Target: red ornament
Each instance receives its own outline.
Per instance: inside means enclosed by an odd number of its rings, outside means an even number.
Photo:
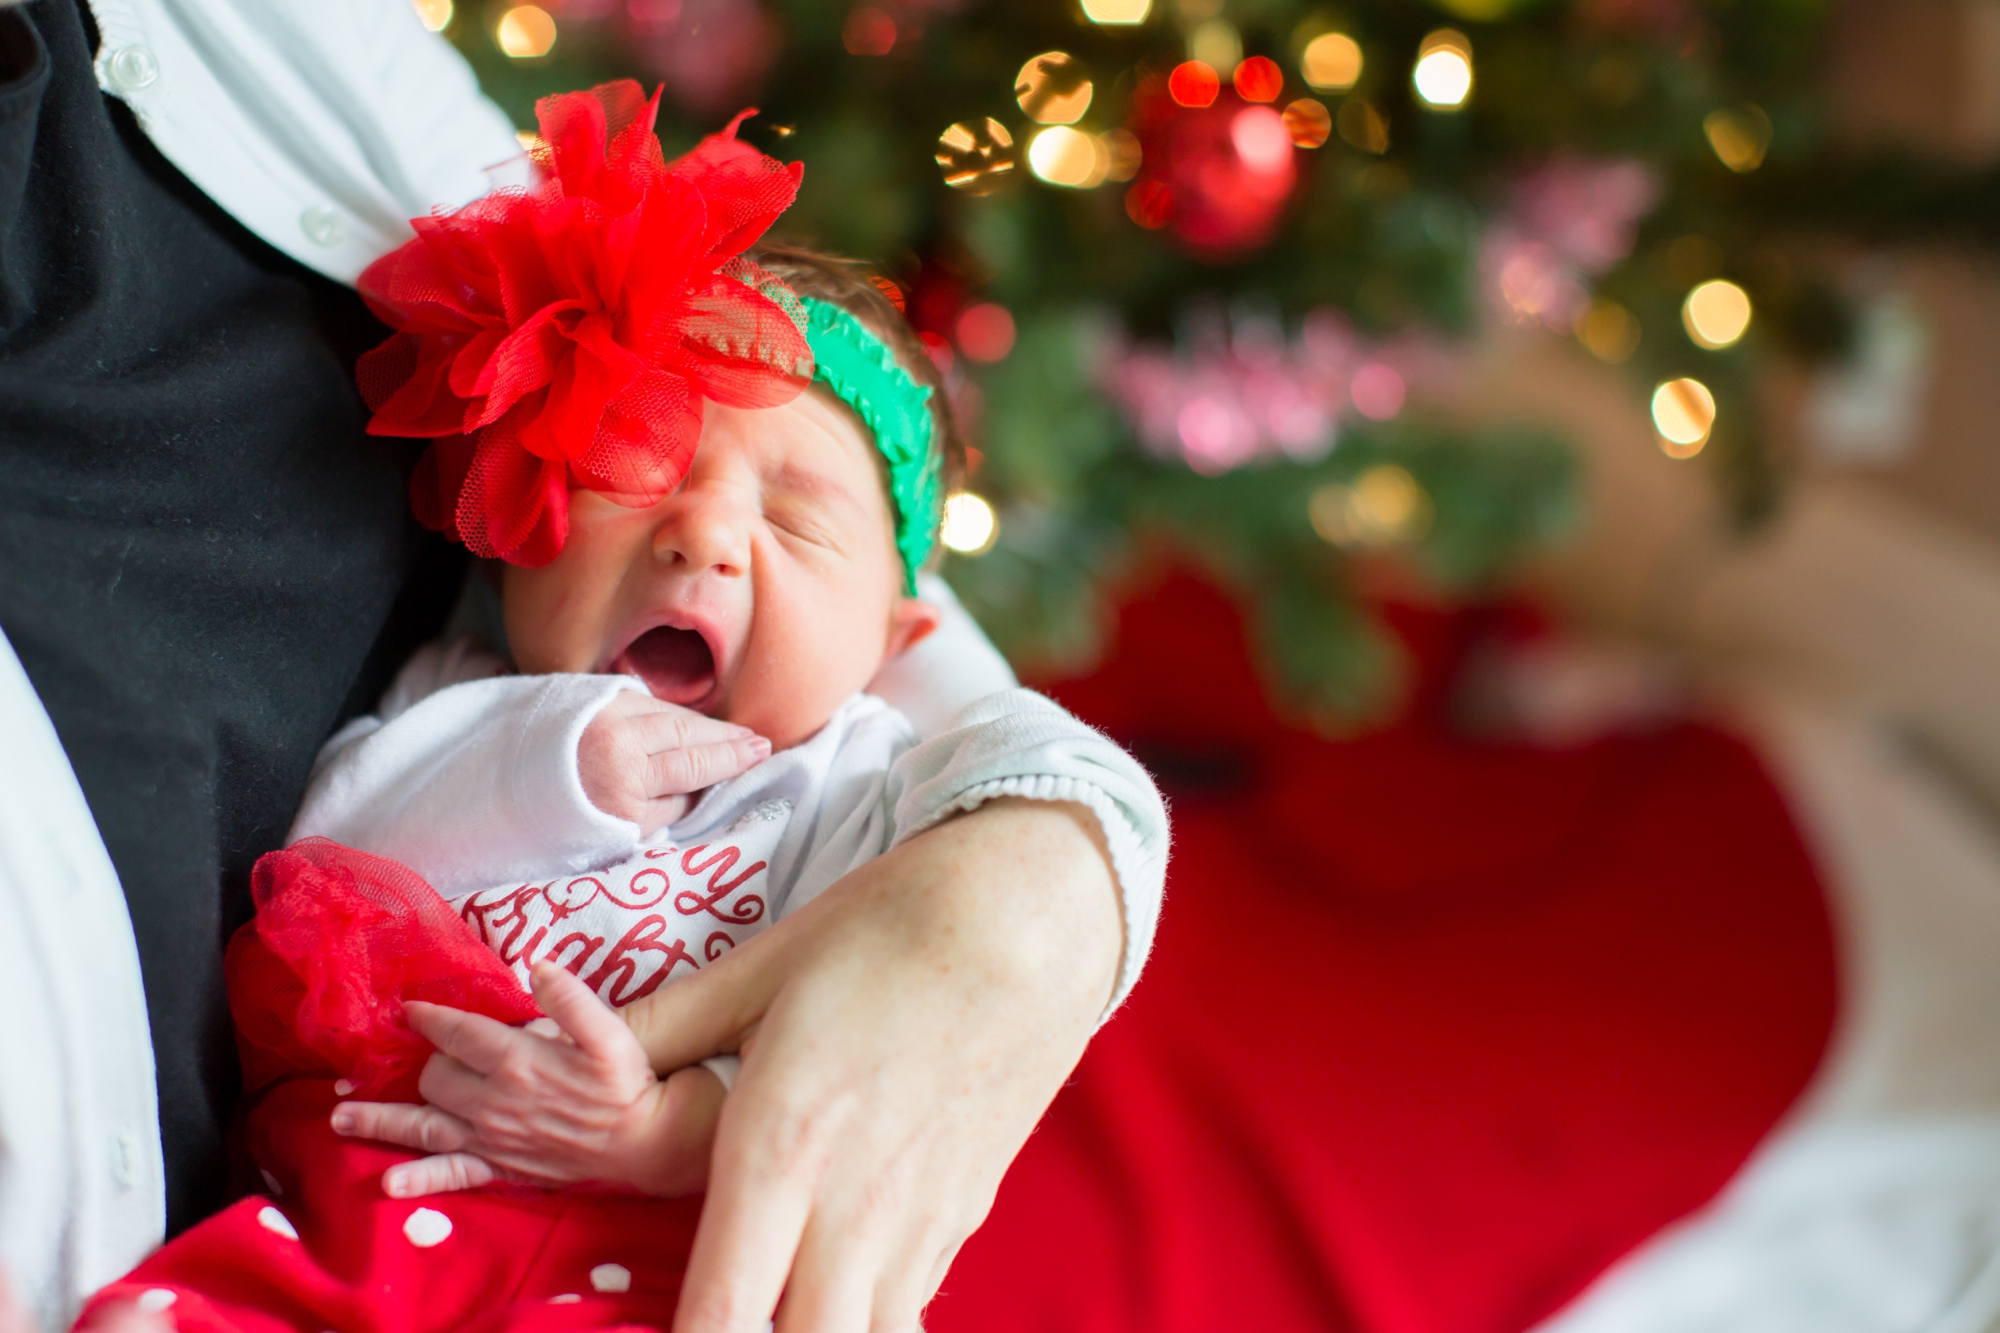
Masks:
[[[1170,227],[1174,235],[1196,253],[1211,259],[1233,259],[1264,246],[1273,236],[1298,179],[1293,137],[1280,113],[1268,105],[1247,102],[1232,91],[1221,93],[1207,106],[1186,107],[1168,81],[1156,77],[1143,81],[1134,94],[1131,128],[1142,142],[1142,168],[1126,197],[1127,215],[1144,228]]]
[[[786,403],[810,382],[813,362],[794,299],[778,280],[740,257],[795,198],[803,167],[781,164],[733,138],[744,114],[670,165],[652,131],[658,101],[627,80],[538,102],[543,183],[531,191],[502,191],[451,213],[413,220],[417,238],[368,267],[357,285],[372,310],[398,333],[362,358],[356,370],[375,434],[435,438],[410,483],[418,519],[461,540],[477,554],[535,566],[554,558],[566,539],[568,490],[579,485],[630,507],[650,505],[679,485],[700,437],[703,399],[754,409]]]

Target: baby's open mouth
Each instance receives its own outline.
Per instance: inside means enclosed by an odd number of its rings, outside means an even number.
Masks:
[[[658,700],[694,708],[707,700],[717,682],[714,656],[703,635],[695,630],[658,626],[641,635],[610,665],[613,672],[631,675],[643,681]]]

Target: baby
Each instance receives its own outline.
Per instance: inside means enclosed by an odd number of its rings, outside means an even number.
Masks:
[[[513,667],[462,642],[424,649],[405,667],[377,712],[338,733],[323,750],[287,850],[259,863],[256,920],[232,944],[229,977],[244,1055],[249,1147],[270,1194],[240,1203],[167,1246],[100,1298],[171,1311],[182,1328],[580,1328],[669,1323],[694,1207],[620,1192],[484,1189],[417,1207],[410,1196],[494,1179],[482,1162],[451,1159],[449,1171],[327,1130],[341,1098],[409,1099],[426,1047],[398,1024],[402,1001],[443,999],[510,1024],[535,1016],[522,987],[584,986],[619,1007],[712,963],[874,856],[953,814],[1004,796],[1082,803],[1095,813],[1127,899],[1156,892],[1164,861],[1164,815],[1149,779],[1124,753],[1011,679],[934,580],[918,581],[935,539],[950,433],[933,366],[881,292],[842,265],[772,246],[733,270],[795,322],[717,339],[738,369],[706,372],[697,446],[676,483],[648,503],[643,470],[572,450],[561,490],[500,486],[503,463],[440,438],[413,491],[420,513],[503,563],[496,580]],[[734,1056],[654,1073],[672,1128],[646,1159],[569,1171],[669,1196],[699,1188]],[[876,694],[933,634],[973,669],[956,694],[977,701],[945,717],[937,681],[902,686],[923,727]],[[716,201],[715,176],[749,168],[726,134],[696,150],[708,215],[746,246],[762,228]],[[570,123],[543,107],[553,178],[584,183]],[[784,395],[754,378],[787,375],[786,336],[804,337],[812,386]],[[601,89],[596,144],[608,176],[619,159],[618,101]],[[532,474],[538,417],[509,422],[484,410],[521,444],[512,475]],[[421,358],[402,384],[370,389],[378,408],[425,374]],[[1142,938],[1128,940],[1119,996],[1144,955]],[[574,411],[549,387],[536,412]]]

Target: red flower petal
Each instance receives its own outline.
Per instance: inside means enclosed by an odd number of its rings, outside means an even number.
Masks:
[[[412,504],[424,522],[451,531],[477,553],[532,564],[553,558],[567,534],[567,486],[584,484],[626,504],[650,504],[679,484],[700,438],[702,398],[761,408],[788,401],[810,381],[811,360],[796,299],[775,279],[736,259],[795,198],[802,168],[777,163],[734,137],[742,116],[670,167],[653,132],[659,99],[626,81],[539,102],[544,182],[532,191],[503,191],[455,211],[413,221],[417,238],[369,267],[359,285],[371,309],[398,332],[357,367],[375,434],[439,436],[412,478]]]
[[[646,507],[678,488],[695,454],[702,427],[702,402],[682,376],[653,371],[638,380],[608,406],[593,445],[571,468],[580,483],[618,503],[632,507]]]

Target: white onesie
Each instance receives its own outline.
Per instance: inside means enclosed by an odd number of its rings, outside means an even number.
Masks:
[[[1040,695],[1017,687],[962,708],[934,736],[920,740],[908,717],[871,694],[852,695],[815,736],[706,791],[684,817],[650,835],[590,804],[577,773],[578,741],[589,722],[622,690],[645,691],[642,682],[620,675],[509,675],[499,659],[460,642],[422,649],[399,675],[377,716],[355,720],[324,747],[288,842],[315,835],[400,861],[424,877],[522,978],[544,957],[565,965],[613,1005],[630,1003],[675,977],[689,975],[813,898],[852,869],[954,813],[1000,796],[1081,802],[1100,819],[1126,906],[1128,941],[1112,1005],[1123,999],[1143,957],[1165,867],[1165,810],[1146,772],[1121,749]],[[736,1063],[728,1056],[709,1063],[728,1083]]]

